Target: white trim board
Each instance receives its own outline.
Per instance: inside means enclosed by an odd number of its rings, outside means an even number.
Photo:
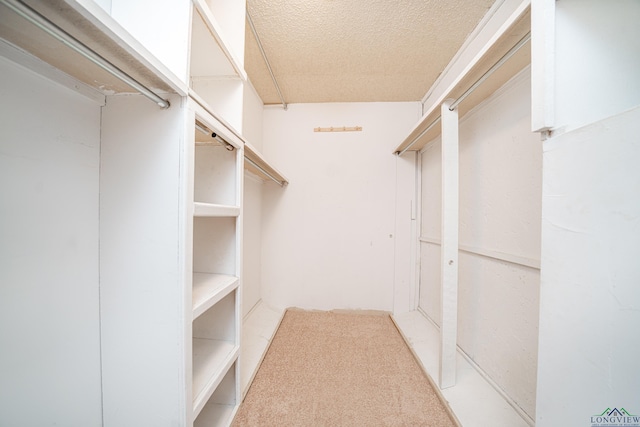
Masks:
[[[284,310],[276,309],[269,306],[261,300],[260,300],[244,318],[242,329],[242,349],[240,357],[240,381],[243,400],[248,391],[275,335],[285,314]]]

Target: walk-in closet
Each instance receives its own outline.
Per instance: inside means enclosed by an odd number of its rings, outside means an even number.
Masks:
[[[467,427],[640,425],[640,348],[635,337],[640,329],[640,173],[636,159],[640,158],[640,3],[635,0],[484,0],[445,2],[205,0],[0,0],[0,427],[64,426],[73,427],[198,427],[260,424],[260,417],[239,410],[245,398],[258,410],[279,405],[248,394],[262,364],[272,366],[282,352],[323,347],[336,353],[323,370],[361,364],[359,357],[338,358],[341,352],[379,350],[388,338],[363,344],[355,339],[378,329],[397,334],[404,359],[425,377],[411,388],[431,387],[447,421]],[[300,318],[310,312],[316,325],[347,324],[336,345],[312,343]],[[311,403],[304,422],[347,425],[377,418],[356,395],[352,402],[370,418],[334,413],[328,422],[313,417],[319,405]],[[413,408],[405,394],[389,390],[389,407]],[[374,380],[408,369],[394,358]],[[294,332],[270,349],[281,324]],[[374,326],[354,326],[351,315],[368,316]],[[263,425],[288,424],[276,411]],[[257,387],[272,400],[279,392],[263,384]],[[378,421],[383,425],[403,424],[395,415]]]

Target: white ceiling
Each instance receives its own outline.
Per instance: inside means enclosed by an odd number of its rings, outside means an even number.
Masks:
[[[247,7],[285,99],[286,103],[344,102],[420,101],[474,28],[493,4],[494,0],[247,0]],[[281,103],[252,34],[247,24],[245,66],[249,77],[265,104]]]

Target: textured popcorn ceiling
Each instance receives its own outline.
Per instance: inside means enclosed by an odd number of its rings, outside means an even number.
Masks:
[[[494,0],[247,0],[247,7],[287,103],[320,102],[411,101],[421,99],[492,4]],[[247,24],[245,67],[249,77],[265,104],[281,103],[252,34]]]

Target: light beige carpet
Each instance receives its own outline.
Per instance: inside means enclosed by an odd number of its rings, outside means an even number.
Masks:
[[[251,387],[235,418],[233,426],[431,426],[444,427],[456,425],[451,418],[388,315],[384,314],[357,314],[334,312],[315,312],[289,310],[285,315]]]

